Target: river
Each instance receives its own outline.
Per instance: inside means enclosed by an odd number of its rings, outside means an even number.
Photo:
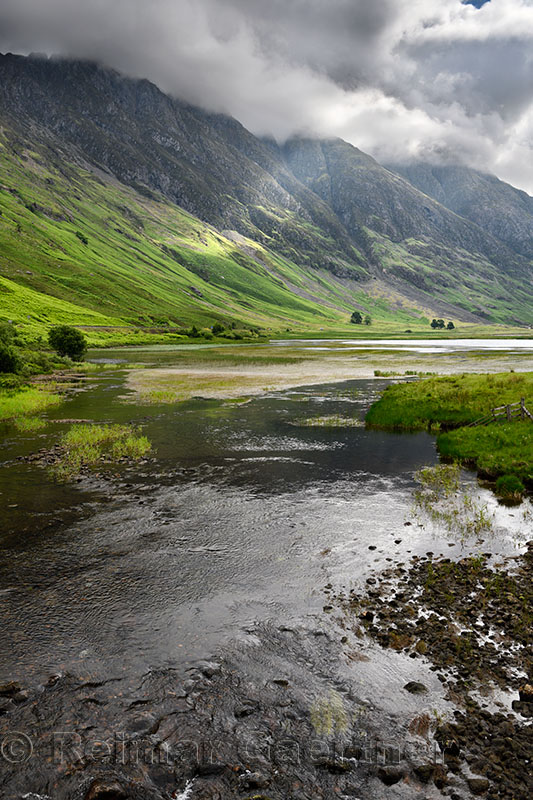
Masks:
[[[412,512],[413,472],[436,461],[434,438],[427,433],[396,434],[353,428],[302,427],[298,423],[309,417],[335,415],[360,419],[387,384],[387,380],[358,380],[265,393],[245,403],[194,399],[178,406],[140,406],[126,402],[125,371],[119,363],[116,370],[92,375],[83,391],[75,392],[63,406],[47,413],[48,427],[38,435],[7,435],[0,486],[3,508],[0,575],[1,625],[0,684],[13,680],[33,689],[58,679],[94,685],[121,680],[130,692],[147,675],[173,673],[180,682],[207,663],[227,658],[233,670],[268,682],[281,675],[297,688],[302,709],[333,689],[344,689],[346,701],[373,708],[373,726],[401,730],[403,716],[421,707],[418,698],[398,700],[398,688],[408,680],[424,680],[433,693],[430,704],[444,713],[448,705],[438,683],[426,664],[360,642],[361,658],[350,661],[339,652],[341,633],[330,615],[325,588],[364,587],[369,577],[416,554],[466,552],[470,547],[415,519]],[[98,476],[68,485],[55,483],[42,467],[15,459],[36,449],[48,447],[67,425],[63,418],[140,424],[153,444],[153,457],[138,466],[116,468],[111,476]],[[498,507],[489,491],[478,490],[498,518],[497,537],[489,544],[493,552],[509,553],[516,550],[516,521],[511,511]],[[20,790],[49,793],[51,776],[43,769],[10,778]],[[194,797],[193,777],[173,774],[174,785]],[[317,796],[330,797],[332,776],[328,774]],[[159,348],[155,360],[170,363],[172,356]],[[136,351],[123,351],[119,359],[138,359]],[[72,781],[56,797],[71,797]],[[61,703],[72,702],[70,682]],[[117,726],[120,709],[114,708],[111,718]],[[118,695],[114,693],[105,699],[108,708]],[[96,353],[95,359],[112,358],[109,353]],[[294,631],[290,645],[283,637]],[[407,791],[392,796],[415,797]]]

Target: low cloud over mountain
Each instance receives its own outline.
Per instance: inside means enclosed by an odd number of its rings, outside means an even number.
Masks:
[[[419,159],[440,163],[461,160],[472,166],[490,171],[533,193],[533,97],[533,62],[530,57],[533,34],[533,0],[513,0],[467,3],[456,0],[385,0],[378,4],[373,0],[170,0],[94,0],[90,4],[74,0],[3,0],[0,12],[0,50],[19,52],[40,51],[100,60],[133,75],[150,78],[164,90],[209,109],[229,112],[258,135],[272,135],[281,140],[295,134],[338,135],[383,160],[398,162]]]

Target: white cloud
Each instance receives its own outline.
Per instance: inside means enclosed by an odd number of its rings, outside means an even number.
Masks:
[[[2,0],[0,11],[0,49],[27,52],[37,50],[98,59],[127,73],[149,78],[165,90],[204,107],[233,114],[255,133],[281,137],[310,132],[323,136],[339,135],[382,160],[422,158],[458,159],[499,176],[533,192],[533,94],[533,0],[492,0],[479,9],[456,0],[315,0],[90,0]]]

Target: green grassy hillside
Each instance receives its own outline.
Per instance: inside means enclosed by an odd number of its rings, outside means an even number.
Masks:
[[[14,152],[0,134],[0,321],[12,320],[29,336],[41,335],[53,324],[68,322],[88,328],[89,338],[96,343],[106,338],[121,339],[121,328],[177,329],[194,324],[207,326],[219,321],[276,330],[297,329],[346,328],[351,311],[357,306],[385,320],[396,320],[401,324],[421,324],[421,313],[364,293],[360,283],[339,280],[329,272],[304,268],[231,231],[224,235],[160,197],[146,197],[108,177],[51,157],[47,150]]]

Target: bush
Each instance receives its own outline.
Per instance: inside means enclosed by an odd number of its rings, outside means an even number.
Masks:
[[[17,373],[21,367],[21,360],[13,348],[0,341],[0,373]]]
[[[49,333],[48,340],[51,347],[61,356],[68,356],[73,360],[78,361],[82,359],[87,350],[87,343],[84,334],[76,328],[62,324],[51,329]]]
[[[361,324],[363,323],[363,319],[362,314],[358,311],[354,311],[351,316],[350,320],[352,324]]]
[[[8,346],[14,344],[17,336],[17,331],[11,324],[7,323],[0,323],[0,342]]]
[[[218,322],[214,324],[212,328],[212,332],[214,336],[219,336],[224,333],[225,329],[224,325],[222,325],[222,324]]]

